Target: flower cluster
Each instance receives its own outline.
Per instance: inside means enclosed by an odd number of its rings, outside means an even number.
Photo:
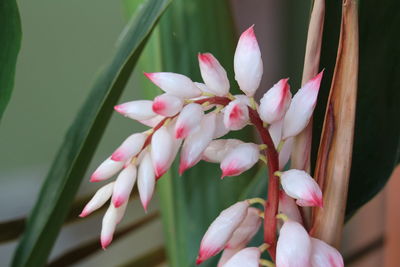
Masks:
[[[106,248],[111,242],[116,227],[123,217],[130,195],[136,180],[141,201],[145,211],[152,196],[156,183],[169,169],[180,150],[179,174],[195,165],[201,160],[220,164],[223,178],[227,176],[237,176],[251,168],[260,160],[268,164],[273,176],[279,177],[280,185],[277,189],[279,205],[279,213],[285,220],[280,230],[279,238],[276,244],[262,244],[258,247],[246,247],[261,226],[263,219],[268,213],[266,200],[256,198],[238,202],[221,213],[210,226],[201,243],[197,260],[198,264],[224,250],[218,266],[250,266],[269,265],[268,261],[261,259],[262,252],[273,247],[276,252],[270,254],[278,266],[343,266],[342,258],[336,250],[323,242],[310,237],[303,225],[303,220],[298,206],[323,207],[322,193],[317,183],[307,172],[294,169],[282,171],[289,159],[292,152],[293,140],[307,125],[313,113],[323,72],[319,74],[308,82],[292,97],[288,79],[282,79],[264,94],[258,104],[253,97],[260,84],[263,68],[260,50],[252,26],[241,35],[235,52],[234,63],[235,78],[243,94],[232,96],[226,71],[211,53],[198,54],[200,70],[204,83],[193,82],[190,78],[180,74],[164,72],[156,73],[145,73],[148,79],[165,92],[152,101],[148,100],[133,101],[116,106],[115,110],[125,116],[138,121],[152,128],[144,132],[131,135],[97,168],[91,177],[91,182],[101,182],[118,174],[116,180],[100,188],[85,207],[80,216],[84,217],[101,207],[111,198],[111,203],[103,218],[101,237],[102,248]],[[261,136],[262,144],[248,143],[235,139],[219,139],[229,132],[241,129],[250,124],[255,125]],[[250,206],[257,203],[263,204],[264,210]],[[270,164],[271,159],[278,165]],[[272,216],[278,215],[277,209]],[[277,229],[272,229],[275,236]],[[267,202],[275,201],[269,198]]]

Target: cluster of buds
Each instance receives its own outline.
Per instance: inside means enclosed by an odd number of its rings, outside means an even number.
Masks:
[[[273,176],[279,177],[281,187],[277,188],[279,195],[279,212],[285,218],[276,247],[276,263],[278,267],[303,266],[343,266],[340,254],[333,248],[319,240],[311,238],[303,226],[299,206],[323,207],[322,193],[318,185],[308,173],[295,169],[283,171],[291,156],[293,140],[307,125],[313,113],[323,72],[319,74],[308,82],[292,97],[288,79],[279,80],[257,103],[253,97],[260,84],[263,68],[260,50],[252,26],[241,35],[235,52],[234,63],[235,78],[243,94],[233,95],[229,92],[230,86],[226,71],[211,53],[198,54],[200,70],[204,83],[193,82],[190,78],[180,74],[164,72],[158,73],[145,73],[148,79],[165,92],[152,100],[144,100],[128,102],[115,107],[116,111],[151,128],[144,132],[131,135],[96,169],[91,178],[92,183],[103,181],[118,174],[116,180],[100,188],[79,216],[84,217],[111,200],[108,210],[104,215],[101,234],[101,244],[104,249],[110,244],[116,227],[123,217],[132,190],[137,178],[138,191],[145,211],[152,196],[156,183],[169,169],[180,150],[179,174],[203,160],[219,164],[222,172],[221,178],[228,176],[237,176],[253,167],[260,160],[269,164],[271,159],[267,153],[273,150],[278,167],[268,164]],[[268,261],[261,259],[262,252],[273,245],[265,243],[257,247],[246,247],[261,226],[264,217],[269,211],[249,206],[258,203],[265,204],[267,200],[257,198],[239,202],[222,212],[209,228],[202,241],[197,261],[198,264],[224,250],[218,266],[250,266],[269,265]],[[250,124],[255,125],[261,136],[262,144],[248,143],[235,139],[219,139],[229,132],[239,130]],[[275,235],[277,229],[272,229]]]

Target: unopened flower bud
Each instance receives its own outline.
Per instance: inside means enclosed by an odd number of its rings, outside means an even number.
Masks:
[[[249,117],[248,106],[241,101],[237,99],[232,101],[225,107],[224,112],[224,124],[227,129],[234,130],[239,130],[246,126],[247,125],[249,121]]]
[[[204,114],[204,112],[202,106],[198,104],[194,103],[190,103],[183,108],[178,117],[175,126],[175,137],[179,139],[184,138],[185,138],[190,134],[194,132],[198,129]]]
[[[115,161],[110,158],[108,158],[102,163],[100,165],[95,171],[92,175],[90,181],[93,182],[97,182],[105,180],[110,178],[120,171],[123,167],[124,165],[124,161]]]
[[[141,201],[143,207],[147,212],[147,206],[153,195],[155,184],[156,179],[154,170],[151,158],[150,152],[146,151],[144,156],[141,162],[140,163],[138,171],[138,189]]]
[[[233,248],[235,249],[226,248],[224,249],[222,254],[218,262],[218,263],[217,267],[223,267],[226,263],[229,260],[238,252],[244,248],[245,247],[241,247],[239,248]]]
[[[181,74],[174,73],[168,72],[159,72],[157,73],[144,73],[147,78],[151,80],[151,81],[165,92],[172,95],[186,99],[196,97],[201,95],[201,92],[192,81],[192,80],[185,76]]]
[[[247,247],[234,254],[223,266],[224,267],[258,267],[261,254],[260,248],[256,247]]]
[[[258,231],[261,225],[262,220],[260,216],[261,211],[256,208],[250,207],[244,220],[235,231],[225,247],[230,249],[235,248],[240,248],[245,246],[248,244]]]
[[[120,221],[124,214],[125,213],[126,205],[124,205],[118,208],[114,207],[111,203],[105,214],[103,218],[102,224],[101,235],[101,245],[103,249],[106,249],[112,241],[114,233],[116,226]]]
[[[247,201],[241,201],[231,206],[223,211],[219,215],[210,226],[204,236],[201,242],[199,253],[195,264],[199,264],[211,257],[219,253],[225,247],[226,243],[231,237],[233,233],[241,223],[245,219],[249,205]]]
[[[220,96],[225,96],[229,91],[229,87],[230,87],[228,78],[225,70],[218,61],[212,54],[208,53],[204,53],[202,54],[198,54],[198,58],[200,67],[201,75],[206,85],[215,95]]]
[[[269,124],[279,121],[283,118],[286,112],[290,105],[291,97],[290,87],[288,83],[288,79],[282,79],[271,88],[267,91],[261,99],[259,109],[260,118],[265,122]]]
[[[137,120],[147,120],[152,118],[156,116],[157,114],[153,112],[152,106],[154,102],[147,100],[135,100],[137,101],[133,101],[121,104],[114,107],[115,110],[121,114],[132,119]]]
[[[279,205],[278,212],[283,214],[285,215],[291,220],[299,223],[302,224],[302,218],[298,207],[295,202],[293,198],[289,197],[285,192],[280,191],[279,194]]]
[[[79,216],[80,217],[85,217],[101,207],[108,201],[112,194],[114,185],[113,181],[97,190],[95,194],[91,199],[86,205],[83,210]]]
[[[312,267],[343,267],[344,265],[343,259],[340,253],[333,247],[327,244],[321,240],[315,238],[311,238],[312,250],[312,254],[311,259]]]
[[[219,111],[216,115],[216,124],[213,139],[216,139],[221,137],[225,135],[229,132],[229,129],[225,126],[224,121],[224,113],[220,112]]]
[[[286,140],[283,145],[280,152],[279,153],[279,169],[282,170],[288,162],[290,158],[292,152],[292,148],[294,140],[293,138],[290,138]]]
[[[254,166],[258,162],[259,158],[259,146],[255,144],[251,143],[245,143],[237,146],[230,151],[225,157],[222,161],[220,166],[222,171],[222,178],[226,176],[236,176],[240,174]]]
[[[124,168],[120,173],[117,178],[114,186],[112,198],[112,202],[117,208],[126,203],[129,199],[131,192],[136,180],[137,170],[135,165],[134,164],[130,164]]]
[[[111,159],[115,161],[121,161],[125,162],[126,161],[133,156],[136,156],[141,150],[146,140],[147,136],[145,133],[135,133],[130,136],[117,148],[113,154],[112,153]]]
[[[309,81],[295,94],[287,111],[284,119],[283,132],[283,139],[285,139],[298,135],[307,125],[311,117],[315,107],[323,73],[323,71]]]
[[[234,58],[234,64],[235,78],[238,83],[241,90],[248,96],[253,96],[258,88],[260,84],[263,72],[263,65],[261,57],[261,53],[259,47],[254,31],[253,26],[252,26],[244,32],[243,32],[238,42],[235,53]]]
[[[290,220],[283,223],[277,243],[276,256],[276,263],[277,267],[284,266],[288,266],[292,267],[299,266],[311,266],[311,262],[310,258],[311,254],[311,240],[307,232],[302,225],[296,222]]]
[[[282,173],[281,178],[281,183],[283,188],[287,195],[295,199],[297,199],[296,203],[300,206],[315,206],[322,207],[323,205],[322,193],[318,185],[314,179],[306,172],[301,170],[292,169]]]
[[[180,160],[179,173],[182,174],[187,169],[193,166],[200,161],[202,154],[212,140],[215,128],[215,121],[216,117],[215,113],[209,113],[203,117],[200,127],[198,130],[186,138],[182,148]]]
[[[154,112],[160,115],[168,117],[171,117],[175,115],[182,109],[183,105],[183,99],[176,96],[171,95],[167,94],[163,94],[158,96],[153,100],[152,109]]]
[[[151,145],[151,156],[156,177],[160,177],[169,169],[168,163],[171,162],[171,157],[173,157],[174,148],[174,144],[171,135],[166,126],[162,126],[161,128],[156,131],[153,135]]]
[[[239,144],[243,144],[243,142],[237,139],[220,139],[216,140],[213,140],[207,147],[203,153],[202,159],[208,162],[219,163],[224,159],[227,153],[228,153]]]

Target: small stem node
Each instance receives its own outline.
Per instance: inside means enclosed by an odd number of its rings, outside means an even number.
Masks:
[[[282,149],[285,142],[284,140],[281,140],[279,144],[278,143],[277,152],[279,153]]]
[[[264,155],[260,154],[259,157],[260,160],[264,162],[263,163],[267,165],[268,162],[266,157]]]
[[[282,221],[287,222],[289,220],[288,216],[282,213],[280,213],[276,215],[276,218],[279,219],[284,220]]]
[[[260,150],[264,150],[267,149],[268,146],[265,144],[260,144],[259,147]]]
[[[263,244],[259,246],[259,250],[262,252],[266,251],[270,246],[269,244],[263,243]]]
[[[275,264],[272,262],[268,260],[262,259],[260,259],[259,262],[261,266],[271,267],[275,267]]]
[[[264,206],[265,204],[265,200],[261,198],[251,198],[253,199],[249,199],[246,201],[250,204],[248,205],[256,204],[256,203],[260,204]]]

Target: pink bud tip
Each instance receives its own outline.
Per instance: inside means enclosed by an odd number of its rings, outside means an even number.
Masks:
[[[94,172],[91,177],[90,180],[90,182],[98,182],[102,180],[98,179],[98,174],[95,172]]]
[[[202,263],[204,261],[202,259],[198,258],[196,260],[196,265],[198,265]]]
[[[118,196],[118,197],[113,198],[113,205],[117,208],[124,204],[125,203],[125,199],[121,197]]]
[[[161,101],[154,101],[152,106],[152,110],[156,113],[158,114],[164,110],[165,108],[165,103]]]
[[[157,180],[162,177],[165,173],[166,172],[165,167],[166,166],[156,166],[155,169],[156,180]]]
[[[118,112],[119,113],[124,114],[124,111],[123,104],[119,105],[114,106],[114,110]]]
[[[247,30],[242,33],[241,37],[254,38],[255,38],[254,27],[256,25],[252,24],[254,25],[250,26]]]
[[[152,73],[148,73],[144,72],[144,74],[148,79],[152,81],[153,77],[154,79],[154,74]]]
[[[149,200],[148,202],[148,200],[146,201],[142,201],[142,205],[144,209],[145,213],[147,213],[148,209]]]
[[[111,244],[112,238],[113,237],[102,237],[101,240],[101,245],[103,250],[107,250],[105,249]]]
[[[243,114],[243,111],[241,109],[237,104],[236,106],[234,106],[230,114],[229,113],[229,117],[232,121],[233,120],[239,119]]]
[[[186,127],[182,127],[178,128],[175,132],[175,138],[178,139],[185,138],[187,136],[187,132],[185,128]]]
[[[182,161],[181,162],[179,168],[179,175],[181,175],[189,168],[186,162]]]
[[[198,56],[198,60],[209,65],[212,65],[212,55],[209,53],[199,53]]]
[[[122,154],[122,152],[117,150],[117,151],[114,152],[111,157],[111,160],[116,161],[121,161],[123,160],[125,156],[123,152]]]
[[[86,217],[89,213],[84,209],[79,215],[80,218],[82,218]]]

